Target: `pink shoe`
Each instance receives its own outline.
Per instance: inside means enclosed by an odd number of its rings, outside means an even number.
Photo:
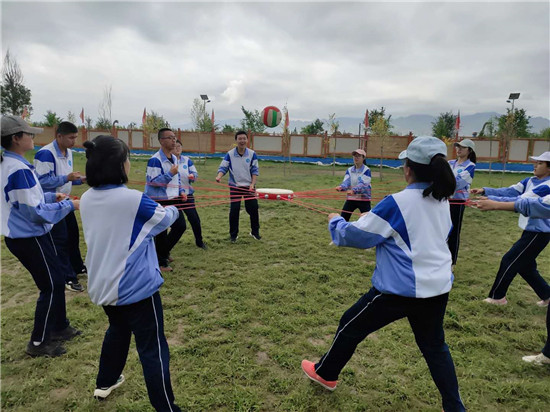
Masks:
[[[550,298],[548,299],[539,301],[538,303],[537,301],[537,305],[541,307],[547,307],[550,303]]]
[[[504,297],[500,299],[487,298],[483,300],[485,302],[490,304],[499,305],[505,305],[508,303],[506,297]]]
[[[338,383],[338,381],[328,381],[324,379],[317,374],[315,370],[315,363],[307,360],[303,360],[301,364],[302,369],[308,378],[324,387],[325,388],[331,391],[335,390]]]

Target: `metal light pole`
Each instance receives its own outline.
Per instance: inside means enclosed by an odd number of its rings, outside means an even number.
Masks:
[[[511,139],[515,136],[515,122],[514,124],[515,119],[514,104],[515,100],[519,99],[520,93],[510,93],[507,103],[512,103],[511,117],[512,115],[511,122],[511,130],[506,130],[505,149],[504,153],[503,166],[502,176],[501,183],[502,184],[503,177],[506,170],[506,165],[509,155],[509,147]]]

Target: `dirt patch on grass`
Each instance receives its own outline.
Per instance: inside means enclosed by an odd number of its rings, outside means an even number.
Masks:
[[[6,302],[1,304],[3,309],[7,309],[21,305],[23,305],[31,302],[36,299],[36,295],[30,295],[28,291],[24,291],[26,292],[21,292],[17,293],[6,301]]]
[[[311,344],[316,347],[324,346],[328,343],[323,339],[319,339],[309,338],[308,341]]]
[[[260,364],[264,364],[268,362],[270,359],[267,353],[266,352],[259,351],[256,355],[257,362]]]
[[[71,391],[71,389],[69,388],[59,388],[51,390],[49,394],[50,400],[62,400],[67,398]]]
[[[167,338],[167,342],[169,346],[176,345],[182,345],[183,343],[182,338],[184,335],[184,325],[182,322],[178,322],[177,329],[168,337]]]

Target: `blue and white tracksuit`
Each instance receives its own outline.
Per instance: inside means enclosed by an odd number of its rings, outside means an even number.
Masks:
[[[99,370],[96,382],[97,387],[109,387],[115,383],[124,368],[132,333],[136,336],[136,345],[141,361],[150,400],[157,411],[179,410],[174,401],[170,380],[168,345],[164,334],[162,306],[159,290],[164,281],[161,275],[154,246],[153,237],[168,228],[178,217],[178,210],[172,206],[164,208],[139,191],[130,189],[123,185],[105,185],[89,189],[82,195],[80,206],[84,235],[88,248],[86,263],[88,270],[88,292],[93,304],[102,305],[109,319],[109,328],[106,332],[101,353]]]
[[[460,164],[457,159],[448,161],[451,168],[456,179],[456,187],[455,192],[450,199],[450,210],[453,227],[448,239],[448,245],[451,252],[453,265],[456,265],[460,242],[460,236],[463,217],[465,209],[465,203],[469,198],[469,191],[475,172],[475,164],[468,159],[461,163]]]
[[[227,152],[219,166],[218,173],[222,173],[224,176],[228,171],[229,173],[228,185],[236,187],[247,188],[252,184],[252,175],[259,175],[258,159],[256,153],[252,150],[246,147],[244,154],[240,155],[237,148],[234,148]]]
[[[52,226],[74,210],[72,202],[68,200],[57,202],[55,193],[43,193],[33,166],[23,157],[11,151],[5,151],[1,165],[2,198],[1,203],[2,234],[8,248],[19,260],[31,274],[40,292],[36,307],[34,325],[30,341],[42,342],[48,339],[49,330],[59,331],[68,326],[64,296],[65,281],[64,274],[50,233]]]
[[[144,193],[156,201],[160,200],[173,199],[180,195],[180,189],[181,185],[179,172],[171,176],[170,171],[171,167],[179,161],[176,156],[172,154],[169,160],[162,150],[158,150],[149,160],[147,164],[146,179],[146,184]]]
[[[71,191],[72,185],[81,185],[82,181],[79,179],[72,181],[68,181],[68,175],[73,172],[73,151],[67,147],[65,156],[61,151],[56,140],[43,147],[37,151],[34,157],[34,164],[41,186],[45,192],[57,192],[70,195]],[[76,273],[80,273],[84,268],[79,247],[80,236],[77,221],[74,213],[69,213],[66,217],[55,225],[52,230],[51,234],[59,254],[67,282],[77,282],[77,277]]]
[[[356,168],[355,165],[347,169],[347,170],[343,180],[339,187],[341,191],[346,191],[351,190],[354,194],[347,194],[346,201],[342,209],[341,216],[348,222],[353,211],[358,209],[363,213],[369,211],[371,208],[371,171],[366,165],[362,165],[360,168]]]
[[[189,221],[192,228],[195,239],[195,242],[198,247],[203,247],[204,244],[202,236],[202,232],[200,218],[195,206],[195,200],[193,195],[195,191],[189,178],[191,174],[194,178],[194,182],[198,177],[198,172],[192,160],[188,156],[181,155],[178,164],[178,170],[180,177],[181,185],[180,190],[180,194],[187,194],[187,200],[182,205],[182,210]]]
[[[547,195],[541,198],[521,198],[515,201],[514,208],[515,206],[515,211],[531,218],[550,219],[550,195]],[[547,357],[550,358],[550,304],[547,310],[546,320],[547,336],[546,342],[541,352]]]
[[[45,192],[59,192],[70,196],[72,184],[81,186],[82,182],[80,179],[73,181],[68,181],[68,175],[73,172],[73,155],[72,150],[68,148],[65,155],[61,152],[56,140],[43,147],[35,153],[34,164],[41,186]]]
[[[147,195],[164,206],[175,205],[182,208],[183,202],[180,196],[182,194],[181,187],[180,174],[176,173],[172,176],[170,172],[171,167],[178,162],[177,156],[171,154],[169,159],[161,149],[150,158],[147,165],[145,193]],[[178,217],[171,227],[170,231],[166,230],[160,232],[155,239],[157,256],[160,265],[164,267],[168,266],[168,261],[171,249],[175,246],[182,236],[186,229],[185,219],[181,210]]]
[[[489,293],[489,298],[498,299],[505,297],[509,286],[518,272],[532,288],[539,297],[544,300],[550,298],[550,287],[537,270],[536,258],[550,241],[550,218],[543,219],[520,214],[518,224],[523,230],[521,237],[503,257],[493,285]],[[517,202],[521,206],[523,199],[538,199],[550,195],[550,176],[539,180],[536,176],[525,179],[518,183],[507,188],[483,188],[487,197],[492,200],[504,202]]]
[[[260,226],[259,221],[258,203],[253,192],[249,190],[252,183],[252,175],[259,175],[258,159],[256,153],[252,150],[246,147],[243,155],[239,154],[238,149],[234,148],[226,154],[219,167],[218,172],[224,175],[229,171],[229,176],[228,183],[230,187],[230,213],[229,217],[230,225],[230,237],[236,240],[239,230],[239,218],[241,199],[245,198],[245,209],[250,216],[251,232],[254,236],[259,236],[259,230]]]
[[[464,406],[460,398],[454,365],[448,348],[444,339],[443,320],[449,292],[452,286],[451,257],[446,241],[451,225],[448,201],[438,201],[431,196],[422,197],[428,183],[413,183],[401,192],[386,197],[369,212],[354,223],[347,222],[341,217],[335,217],[329,223],[329,231],[335,245],[363,249],[376,247],[376,265],[372,278],[373,288],[359,299],[342,317],[331,347],[315,366],[317,374],[329,381],[337,380],[340,372],[352,356],[358,344],[371,333],[403,317],[407,318],[414,332],[417,343],[429,365],[432,376],[441,394],[445,411],[465,411]]]

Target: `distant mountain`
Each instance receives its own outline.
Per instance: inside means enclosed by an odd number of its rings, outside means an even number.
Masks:
[[[411,132],[416,136],[423,135],[430,135],[432,130],[432,123],[436,121],[437,117],[429,115],[419,114],[400,117],[392,117],[391,122],[393,126],[393,132],[398,135],[405,135]],[[486,112],[469,115],[461,115],[461,121],[460,136],[471,136],[473,132],[479,132],[482,128],[484,123],[493,117],[502,115],[496,112]],[[336,119],[340,124],[339,131],[355,134],[359,133],[359,124],[363,122],[363,118],[344,117],[340,117]],[[531,132],[537,133],[546,128],[550,127],[550,119],[539,117],[530,118]],[[309,121],[301,120],[290,120],[290,131],[296,129],[299,133],[301,129],[307,125],[312,123],[315,119]],[[236,127],[240,125],[240,119],[220,119],[215,122],[221,126],[227,124]],[[191,129],[193,124],[173,125],[182,129]],[[282,130],[280,126],[267,131],[278,133]],[[328,130],[328,119],[321,119],[324,123],[325,130]],[[360,130],[363,131],[362,125]]]

